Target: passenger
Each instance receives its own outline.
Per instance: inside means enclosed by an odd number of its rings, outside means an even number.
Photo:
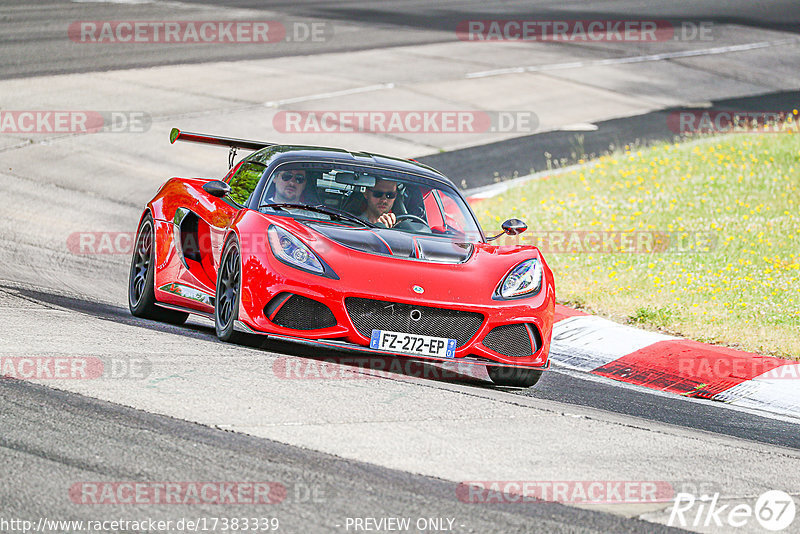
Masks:
[[[396,216],[392,211],[397,194],[397,183],[381,179],[377,179],[375,186],[366,190],[365,196],[367,205],[365,210],[359,217],[374,224],[381,224],[388,228],[394,227],[397,221]]]

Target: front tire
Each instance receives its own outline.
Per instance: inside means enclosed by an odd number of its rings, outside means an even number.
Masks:
[[[154,289],[155,263],[155,237],[153,217],[147,212],[141,223],[138,230],[134,248],[129,276],[128,293],[129,308],[132,314],[137,317],[166,322],[178,325],[184,323],[188,317],[188,313],[165,309],[156,305]]]
[[[241,255],[238,241],[235,236],[228,240],[225,246],[219,268],[217,278],[214,319],[217,337],[223,341],[237,343],[244,341],[246,336],[233,328],[238,317],[239,305],[241,297]]]
[[[499,386],[518,387],[525,388],[530,387],[536,384],[542,375],[542,371],[537,369],[531,369],[508,367],[497,367],[489,366],[487,370],[492,382]]]

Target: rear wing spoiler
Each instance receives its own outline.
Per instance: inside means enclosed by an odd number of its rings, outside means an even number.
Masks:
[[[183,141],[200,143],[230,147],[229,162],[229,167],[232,167],[236,153],[239,148],[251,150],[258,150],[270,146],[276,145],[278,143],[273,143],[233,138],[181,131],[177,128],[172,128],[170,135],[170,143],[173,144],[178,140]]]
[[[275,145],[278,143],[272,143],[225,137],[203,134],[187,132],[183,132],[177,128],[172,128],[170,135],[170,142],[173,143],[178,140],[182,141],[202,143],[222,146],[226,146],[232,148],[241,148],[253,150],[257,150],[269,146]]]

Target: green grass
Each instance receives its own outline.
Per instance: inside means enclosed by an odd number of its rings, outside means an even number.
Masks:
[[[736,134],[683,144],[667,144],[601,157],[579,169],[533,181],[474,206],[482,224],[490,233],[505,219],[515,217],[525,220],[531,229],[517,241],[539,244],[555,276],[558,300],[619,321],[656,328],[695,339],[800,360],[800,134]],[[601,232],[618,240],[604,252],[593,252],[583,239],[589,232]],[[573,240],[553,243],[553,239],[565,236]],[[659,238],[670,246],[658,248]],[[621,235],[633,240],[619,243]]]

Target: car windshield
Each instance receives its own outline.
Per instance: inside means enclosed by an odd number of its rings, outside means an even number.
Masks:
[[[269,176],[259,203],[260,212],[333,222],[337,224],[356,227],[386,227],[379,219],[381,214],[392,212],[396,221],[392,229],[415,234],[449,236],[462,240],[473,242],[482,240],[480,230],[461,196],[448,185],[422,177],[390,170],[354,165],[321,166],[310,163],[290,163],[279,166]]]

